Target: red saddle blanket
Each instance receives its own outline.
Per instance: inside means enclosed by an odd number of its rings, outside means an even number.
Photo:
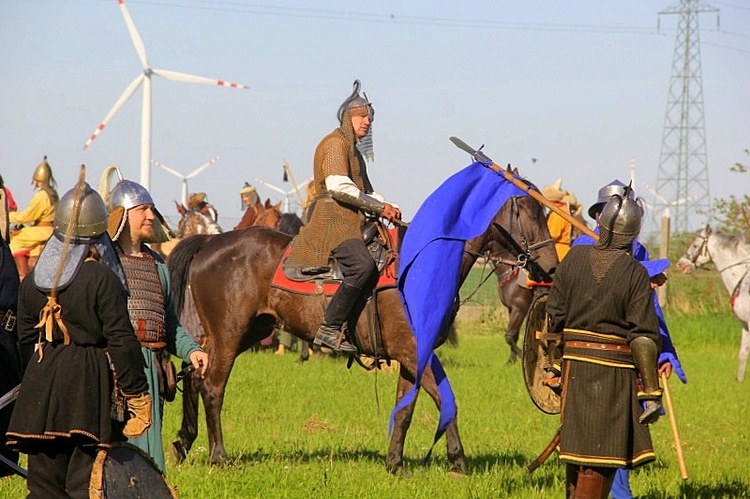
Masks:
[[[340,282],[326,282],[321,284],[320,280],[300,281],[294,281],[286,277],[283,271],[283,262],[287,259],[288,255],[291,250],[291,246],[287,246],[274,273],[270,286],[277,288],[296,293],[312,295],[320,294],[324,294],[328,296],[333,295],[339,287]],[[392,287],[396,287],[396,262],[394,261],[387,266],[380,274],[376,289]]]

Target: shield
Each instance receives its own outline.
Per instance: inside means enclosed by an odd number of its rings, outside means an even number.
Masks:
[[[117,442],[106,448],[99,450],[92,471],[89,489],[91,499],[134,499],[138,498],[173,499],[178,498],[176,490],[169,486],[165,478],[148,455],[133,445],[125,442]]]
[[[525,384],[532,402],[543,412],[554,415],[561,412],[561,398],[559,394],[559,382],[550,385],[550,381],[557,376],[551,369],[549,350],[556,351],[559,340],[548,332],[548,323],[546,309],[547,293],[543,293],[536,296],[529,309],[525,322],[522,363]],[[558,354],[554,357],[559,359]]]

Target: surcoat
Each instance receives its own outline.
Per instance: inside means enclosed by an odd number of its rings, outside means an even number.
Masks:
[[[149,253],[143,253],[143,256],[120,254],[121,262],[126,274],[130,295],[128,302],[128,310],[131,323],[142,346],[148,348],[162,348],[166,347],[164,298],[155,259]]]
[[[349,177],[362,192],[373,192],[366,173],[364,159],[354,145],[348,143],[341,128],[337,128],[323,139],[317,147],[314,158],[313,179],[314,194],[316,201],[315,209],[308,224],[301,229],[299,236],[295,238],[287,264],[293,266],[326,266],[332,250],[347,240],[361,238],[361,228],[363,221],[363,216],[357,208],[345,205],[331,198],[326,187],[325,178],[331,175],[340,175]]]
[[[44,244],[52,234],[54,218],[57,205],[56,193],[53,194],[41,189],[32,198],[26,210],[9,213],[9,223],[19,225],[32,223],[36,225],[25,225],[12,239],[10,243],[11,251],[14,255],[27,250],[31,251],[31,256],[39,256]]]

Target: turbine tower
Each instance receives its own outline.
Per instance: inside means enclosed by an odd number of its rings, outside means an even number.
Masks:
[[[247,89],[247,86],[173,71],[152,68],[148,60],[145,47],[126,6],[124,0],[117,0],[136,52],[142,65],[142,72],[127,86],[105,118],[92,134],[83,147],[85,151],[109,123],[114,116],[141,85],[143,86],[142,101],[141,128],[140,183],[145,189],[150,189],[151,141],[152,104],[152,76],[155,75],[170,80],[191,83],[197,83]]]
[[[679,19],[671,73],[669,96],[666,111],[659,165],[655,190],[662,195],[654,200],[655,207],[667,210],[671,207],[673,230],[678,233],[690,230],[694,225],[691,215],[706,216],[710,208],[709,184],[707,158],[700,47],[699,14],[719,10],[698,0],[680,0],[658,15],[679,14]],[[688,199],[693,197],[697,200],[689,205],[673,201],[680,199]]]

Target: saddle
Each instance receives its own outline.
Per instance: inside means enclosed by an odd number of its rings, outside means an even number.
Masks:
[[[335,258],[331,258],[328,267],[302,267],[285,265],[291,249],[291,243],[285,250],[277,267],[271,282],[272,287],[303,294],[318,295],[322,294],[331,295],[337,290],[342,280],[342,274]],[[366,223],[362,228],[363,239],[379,271],[379,277],[376,289],[396,286],[397,252],[394,243],[397,239],[397,229],[387,229],[378,221],[373,220]]]

